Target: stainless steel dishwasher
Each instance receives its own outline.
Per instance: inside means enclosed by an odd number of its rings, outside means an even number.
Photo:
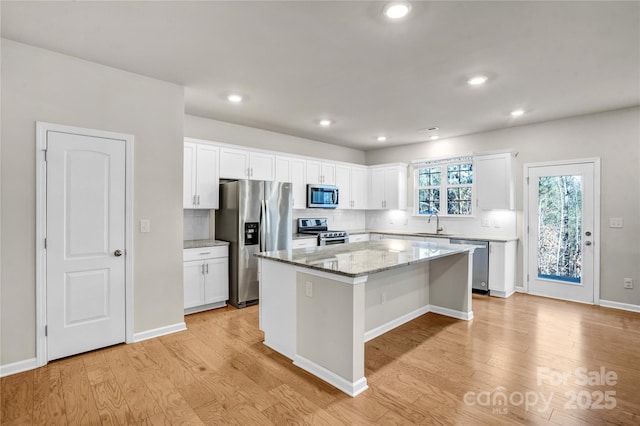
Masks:
[[[489,261],[489,242],[487,241],[451,239],[449,244],[458,244],[471,245],[475,247],[473,255],[472,287],[472,290],[479,293],[488,294],[489,290],[488,285]]]

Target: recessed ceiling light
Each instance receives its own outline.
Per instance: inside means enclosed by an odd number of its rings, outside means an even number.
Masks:
[[[386,17],[390,19],[396,20],[404,17],[410,12],[411,8],[411,4],[406,1],[394,1],[386,4],[383,10]]]
[[[323,119],[319,121],[320,126],[324,127],[328,127],[332,125],[333,123],[333,121],[329,119]]]
[[[227,96],[227,100],[230,102],[235,103],[239,103],[243,101],[243,96],[239,94],[230,94]]]
[[[483,75],[478,75],[472,77],[467,80],[467,84],[471,86],[478,86],[484,84],[488,79],[488,77]]]
[[[519,109],[511,111],[510,115],[514,117],[522,116],[525,112],[523,109]]]
[[[377,139],[378,142],[384,142],[388,139],[386,138],[388,137],[380,135],[382,136],[378,136]]]
[[[439,136],[438,135],[434,135],[430,137],[430,140],[435,140],[439,139]]]

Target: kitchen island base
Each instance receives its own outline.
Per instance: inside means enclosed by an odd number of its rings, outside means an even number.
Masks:
[[[444,256],[366,275],[350,276],[291,264],[262,257],[260,261],[260,327],[265,333],[264,344],[293,360],[294,364],[329,383],[351,396],[356,396],[368,388],[364,372],[364,343],[428,312],[433,312],[464,320],[472,320],[470,275],[472,258],[467,250]]]

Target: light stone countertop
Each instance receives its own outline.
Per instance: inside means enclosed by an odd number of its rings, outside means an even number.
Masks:
[[[442,244],[438,243],[388,239],[383,240],[324,246],[257,253],[254,256],[267,259],[350,277],[357,277],[372,274],[421,262],[428,261],[454,254],[462,253],[473,250],[473,246]]]
[[[212,240],[206,239],[208,240],[187,240],[183,241],[183,249],[210,247],[229,245],[229,242],[225,241],[217,240]]]
[[[405,236],[430,237],[438,238],[457,239],[479,241],[506,242],[517,240],[517,237],[478,236],[473,236],[457,234],[435,234],[423,232],[386,230],[366,230],[358,229],[348,231],[350,235],[369,233],[390,235]]]

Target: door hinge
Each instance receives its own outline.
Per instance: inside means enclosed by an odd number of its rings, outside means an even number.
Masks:
[[[529,177],[526,177],[526,183],[529,184]]]
[[[530,231],[530,227],[528,224],[527,226],[527,233],[528,235]]]
[[[49,326],[45,325],[45,331],[44,329],[45,333],[44,332],[46,338],[47,335],[48,337],[48,327]]]
[[[529,274],[527,274],[527,282],[529,282]]]
[[[47,159],[47,149],[42,150],[44,151],[44,160],[46,163]]]
[[[45,238],[44,241],[44,249],[47,249],[47,238]]]

